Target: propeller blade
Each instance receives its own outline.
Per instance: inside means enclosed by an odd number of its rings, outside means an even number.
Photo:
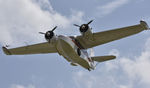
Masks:
[[[79,25],[75,24],[73,25],[79,27],[81,27]]]
[[[88,25],[94,21],[92,20],[87,23]]]
[[[56,26],[51,30],[53,31],[58,27]]]
[[[38,33],[40,34],[44,34],[46,33],[40,32]]]

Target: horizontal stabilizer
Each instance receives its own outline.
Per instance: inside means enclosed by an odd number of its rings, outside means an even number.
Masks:
[[[115,59],[116,57],[117,56],[110,55],[108,56],[101,56],[91,57],[92,60],[99,62],[103,62],[109,60]]]

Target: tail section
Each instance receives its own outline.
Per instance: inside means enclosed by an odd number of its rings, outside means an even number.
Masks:
[[[91,57],[91,59],[98,62],[102,62],[115,59],[116,57],[117,56],[110,55],[108,56],[101,56]]]

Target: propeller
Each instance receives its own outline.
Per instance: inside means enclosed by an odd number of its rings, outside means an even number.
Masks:
[[[74,24],[74,26],[79,27],[81,33],[82,32],[86,32],[88,30],[89,26],[87,26],[93,22],[93,20],[90,21],[86,24],[82,24],[81,26],[76,24]]]
[[[92,20],[90,21],[86,24],[83,25],[88,25],[92,23],[94,21]],[[82,25],[81,26],[76,24],[73,24],[74,26],[81,27]]]
[[[56,25],[52,30],[49,30],[53,32],[57,27]],[[41,34],[45,34],[47,33],[41,32],[38,33]]]
[[[87,23],[88,25],[92,23],[94,21],[92,20]]]
[[[52,30],[45,32],[47,33],[41,32],[38,33],[40,34],[44,34],[45,35],[45,39],[49,41],[49,43],[51,39],[54,35],[54,31],[57,27],[56,25]]]
[[[51,30],[53,31],[58,27],[56,26]]]
[[[46,33],[40,32],[38,33],[40,34],[44,34]]]
[[[73,25],[79,27],[81,27],[79,25],[75,24]]]

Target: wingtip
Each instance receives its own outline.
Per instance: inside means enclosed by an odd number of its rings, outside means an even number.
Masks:
[[[144,28],[145,30],[149,30],[150,29],[148,25],[145,21],[141,20],[140,19],[140,23]]]
[[[112,55],[110,55],[112,59],[116,59],[116,56]]]
[[[11,55],[11,54],[7,48],[3,46],[2,48],[4,53],[7,55]]]

